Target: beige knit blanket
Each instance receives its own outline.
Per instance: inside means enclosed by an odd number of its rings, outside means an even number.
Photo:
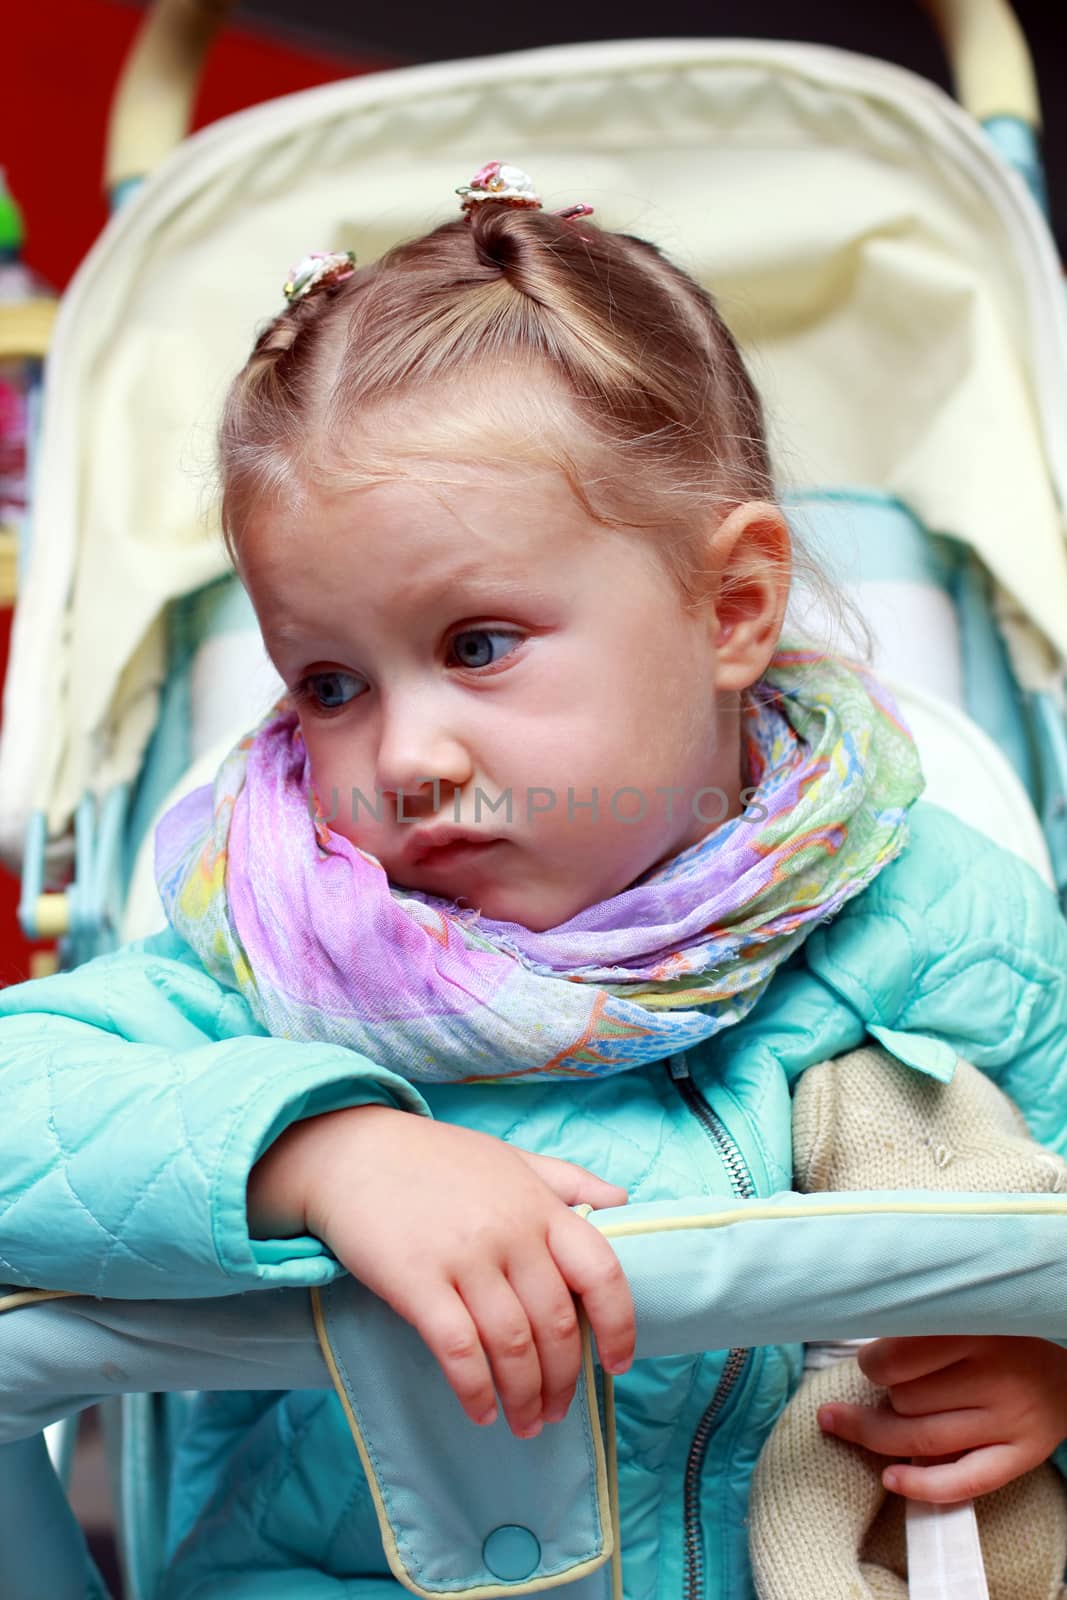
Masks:
[[[1067,1191],[1067,1164],[1031,1140],[1019,1112],[984,1075],[962,1060],[948,1086],[916,1073],[874,1046],[811,1068],[801,1079],[794,1102],[794,1186],[801,1192],[904,1188],[1046,1193]],[[816,1420],[818,1406],[830,1400],[876,1404],[885,1394],[865,1378],[850,1357],[806,1374],[762,1451],[753,1480],[750,1510],[750,1548],[759,1600],[908,1600],[903,1499],[885,1492],[879,1478],[888,1460],[821,1432]],[[1067,1494],[1058,1472],[1048,1463],[975,1503],[989,1600],[1067,1600]],[[977,1587],[965,1599],[978,1600]]]

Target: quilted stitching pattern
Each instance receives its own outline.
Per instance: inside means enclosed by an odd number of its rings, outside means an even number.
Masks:
[[[917,806],[912,847],[830,924],[815,931],[805,948],[808,965],[832,990],[865,1017],[889,1027],[939,1037],[996,1079],[1022,1109],[1036,1138],[1063,1153],[1067,1144],[1067,926],[1050,891],[1030,867],[934,806]]]
[[[247,1172],[270,1132],[308,1109],[401,1095],[412,1110],[423,1108],[420,1096],[398,1080],[338,1047],[296,1045],[263,1037],[237,997],[225,993],[197,966],[133,950],[107,957],[78,972],[0,993],[0,1060],[6,1107],[0,1192],[0,1273],[14,1285],[70,1289],[109,1297],[198,1296],[232,1291],[235,1277],[254,1282],[327,1282],[339,1269],[322,1247],[295,1242],[291,1259],[261,1266],[246,1232],[244,1192]]]
[[[338,1268],[312,1240],[257,1253],[244,1226],[244,1184],[261,1145],[296,1115],[372,1097],[401,1096],[416,1111],[428,1103],[359,1056],[262,1037],[238,997],[220,990],[172,935],[164,935],[74,973],[0,993],[0,1057],[6,1112],[0,1131],[0,1273],[11,1282],[118,1295],[208,1295],[261,1283],[325,1281]],[[1067,930],[1048,891],[1024,865],[928,805],[915,808],[912,847],[832,922],[817,929],[750,1016],[693,1058],[693,1074],[727,1096],[774,1188],[788,1184],[789,1084],[814,1061],[859,1044],[868,1021],[940,1036],[1002,1080],[1044,1142],[1067,1149]],[[238,1397],[218,1397],[210,1426],[224,1434],[228,1403],[238,1441],[191,1527],[171,1600],[207,1596],[220,1574],[307,1574],[307,1593],[359,1593],[346,1571],[382,1572],[354,1452],[333,1399],[292,1394],[249,1421]],[[610,1080],[511,1086],[477,1095],[468,1089],[435,1089],[428,1100],[433,1112],[575,1161],[627,1185],[635,1199],[729,1191],[717,1159],[660,1067]],[[679,1592],[682,1478],[693,1426],[715,1385],[719,1357],[641,1363],[620,1386],[619,1445],[629,1516],[625,1581],[634,1600]],[[792,1351],[768,1352],[724,1419],[703,1484],[708,1559],[734,1588],[742,1582],[744,1502],[754,1449],[796,1375]],[[195,1516],[196,1484],[184,1483],[183,1517]]]

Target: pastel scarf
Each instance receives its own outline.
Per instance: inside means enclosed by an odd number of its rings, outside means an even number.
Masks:
[[[460,910],[453,902],[392,885],[377,859],[328,829],[312,803],[308,762],[295,713],[283,701],[224,761],[213,785],[195,791],[164,815],[156,836],[156,877],[169,920],[217,979],[242,993],[258,1022],[273,1036],[340,1043],[415,1081],[444,1083],[610,1074],[684,1050],[744,1017],[815,923],[829,919],[903,849],[907,839],[906,812],[924,786],[916,750],[888,693],[859,667],[809,651],[781,649],[761,682],[743,697],[744,759],[756,796],[750,807],[624,890],[541,933]]]

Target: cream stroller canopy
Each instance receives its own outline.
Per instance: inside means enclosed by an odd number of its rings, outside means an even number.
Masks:
[[[897,68],[821,47],[693,40],[592,45],[373,74],[274,102],[222,122],[182,144],[108,226],[65,298],[51,359],[38,471],[34,537],[20,598],[0,754],[0,849],[17,859],[29,813],[44,810],[53,836],[65,831],[81,796],[134,778],[153,725],[166,664],[165,605],[226,570],[212,503],[213,428],[226,384],[245,358],[258,325],[278,308],[286,268],[310,249],[354,249],[363,262],[456,213],[455,187],[492,156],[532,172],[548,207],[589,201],[601,225],[650,237],[716,294],[765,394],[782,496],[814,486],[860,486],[900,498],[930,528],[971,544],[995,577],[1017,677],[1025,687],[1048,689],[1067,650],[1067,551],[1059,503],[1067,503],[1067,325],[1058,266],[1042,217],[1022,182],[994,157],[977,125],[936,88]]]

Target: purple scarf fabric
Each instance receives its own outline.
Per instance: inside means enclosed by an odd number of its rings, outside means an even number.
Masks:
[[[283,703],[224,761],[214,784],[187,796],[164,817],[157,834],[157,879],[169,920],[219,980],[241,992],[260,1026],[275,1036],[342,1043],[414,1081],[451,1082],[610,1074],[685,1049],[745,1016],[806,933],[860,891],[906,844],[906,812],[923,788],[917,753],[888,693],[859,668],[806,650],[780,649],[764,679],[744,700],[745,754],[758,803],[613,897],[541,933],[460,910],[451,902],[391,885],[379,862],[314,818],[307,758],[295,713]]]

